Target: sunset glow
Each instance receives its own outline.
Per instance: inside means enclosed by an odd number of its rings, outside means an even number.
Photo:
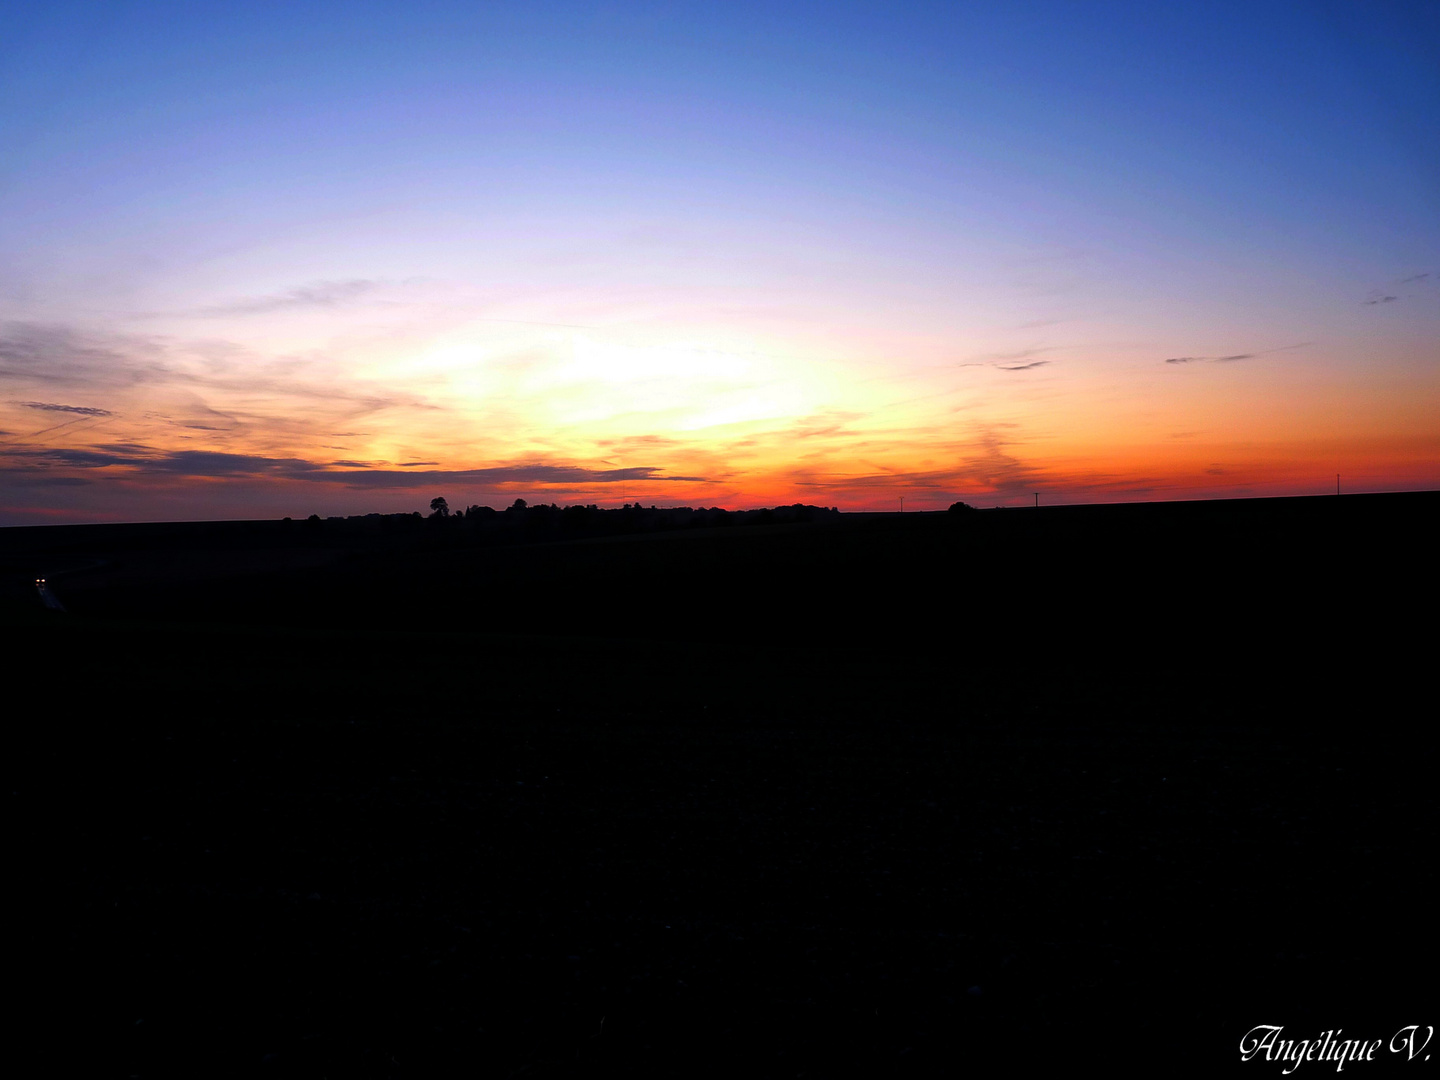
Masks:
[[[1440,487],[1440,135],[1435,131],[1440,25],[1432,8],[1322,16],[1291,4],[1098,19],[1063,4],[979,15],[925,7],[736,8],[542,6],[479,14],[468,5],[187,8],[32,4],[0,49],[0,524],[349,514],[514,500],[740,507],[802,502],[853,510],[1020,504],[1303,494]]]

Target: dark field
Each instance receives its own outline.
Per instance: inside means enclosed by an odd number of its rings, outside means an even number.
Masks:
[[[566,540],[518,533],[478,538],[448,524],[249,523],[0,530],[12,843],[12,1055],[51,1075],[411,1076],[993,1074],[1030,1071],[1280,1076],[1280,1062],[1239,1062],[1239,1039],[1256,1024],[1285,1024],[1285,1036],[1388,1039],[1403,1026],[1435,1024],[1435,571],[1440,496],[1429,494],[893,515]],[[1384,1049],[1345,1076],[1430,1071]],[[32,581],[43,573],[69,612],[44,611]]]

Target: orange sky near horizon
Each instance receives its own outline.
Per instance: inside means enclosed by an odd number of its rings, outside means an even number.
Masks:
[[[984,506],[1029,502],[1037,491],[1050,503],[1304,494],[1332,491],[1338,472],[1347,491],[1437,486],[1440,384],[1424,357],[1392,366],[1383,385],[1317,344],[1292,344],[1242,361],[1199,358],[1176,364],[1140,342],[1006,350],[1002,340],[951,348],[951,358],[907,364],[838,338],[820,343],[830,355],[771,352],[806,344],[743,337],[731,326],[709,338],[671,326],[612,330],[487,319],[418,334],[406,301],[378,298],[301,320],[288,317],[231,329],[225,345],[172,334],[91,336],[32,343],[70,356],[69,380],[103,388],[105,406],[78,404],[65,411],[20,398],[0,405],[5,429],[21,428],[32,457],[93,501],[100,483],[119,507],[149,501],[165,516],[264,516],[406,511],[442,495],[454,506],[532,501],[743,507],[803,502],[855,510],[942,509],[957,499]]]

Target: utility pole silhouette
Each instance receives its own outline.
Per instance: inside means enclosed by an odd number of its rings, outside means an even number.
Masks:
[[[1035,500],[1035,508],[1038,508],[1038,492],[1034,494]]]
[[[904,500],[903,496],[899,497],[900,507],[900,511],[903,515],[903,508]]]

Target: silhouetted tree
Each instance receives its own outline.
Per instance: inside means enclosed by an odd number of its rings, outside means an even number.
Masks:
[[[442,497],[437,497],[431,500],[430,506],[432,512],[431,517],[447,518],[450,513],[446,499]]]
[[[957,501],[948,508],[950,513],[960,514],[972,512],[976,509],[963,501]]]

